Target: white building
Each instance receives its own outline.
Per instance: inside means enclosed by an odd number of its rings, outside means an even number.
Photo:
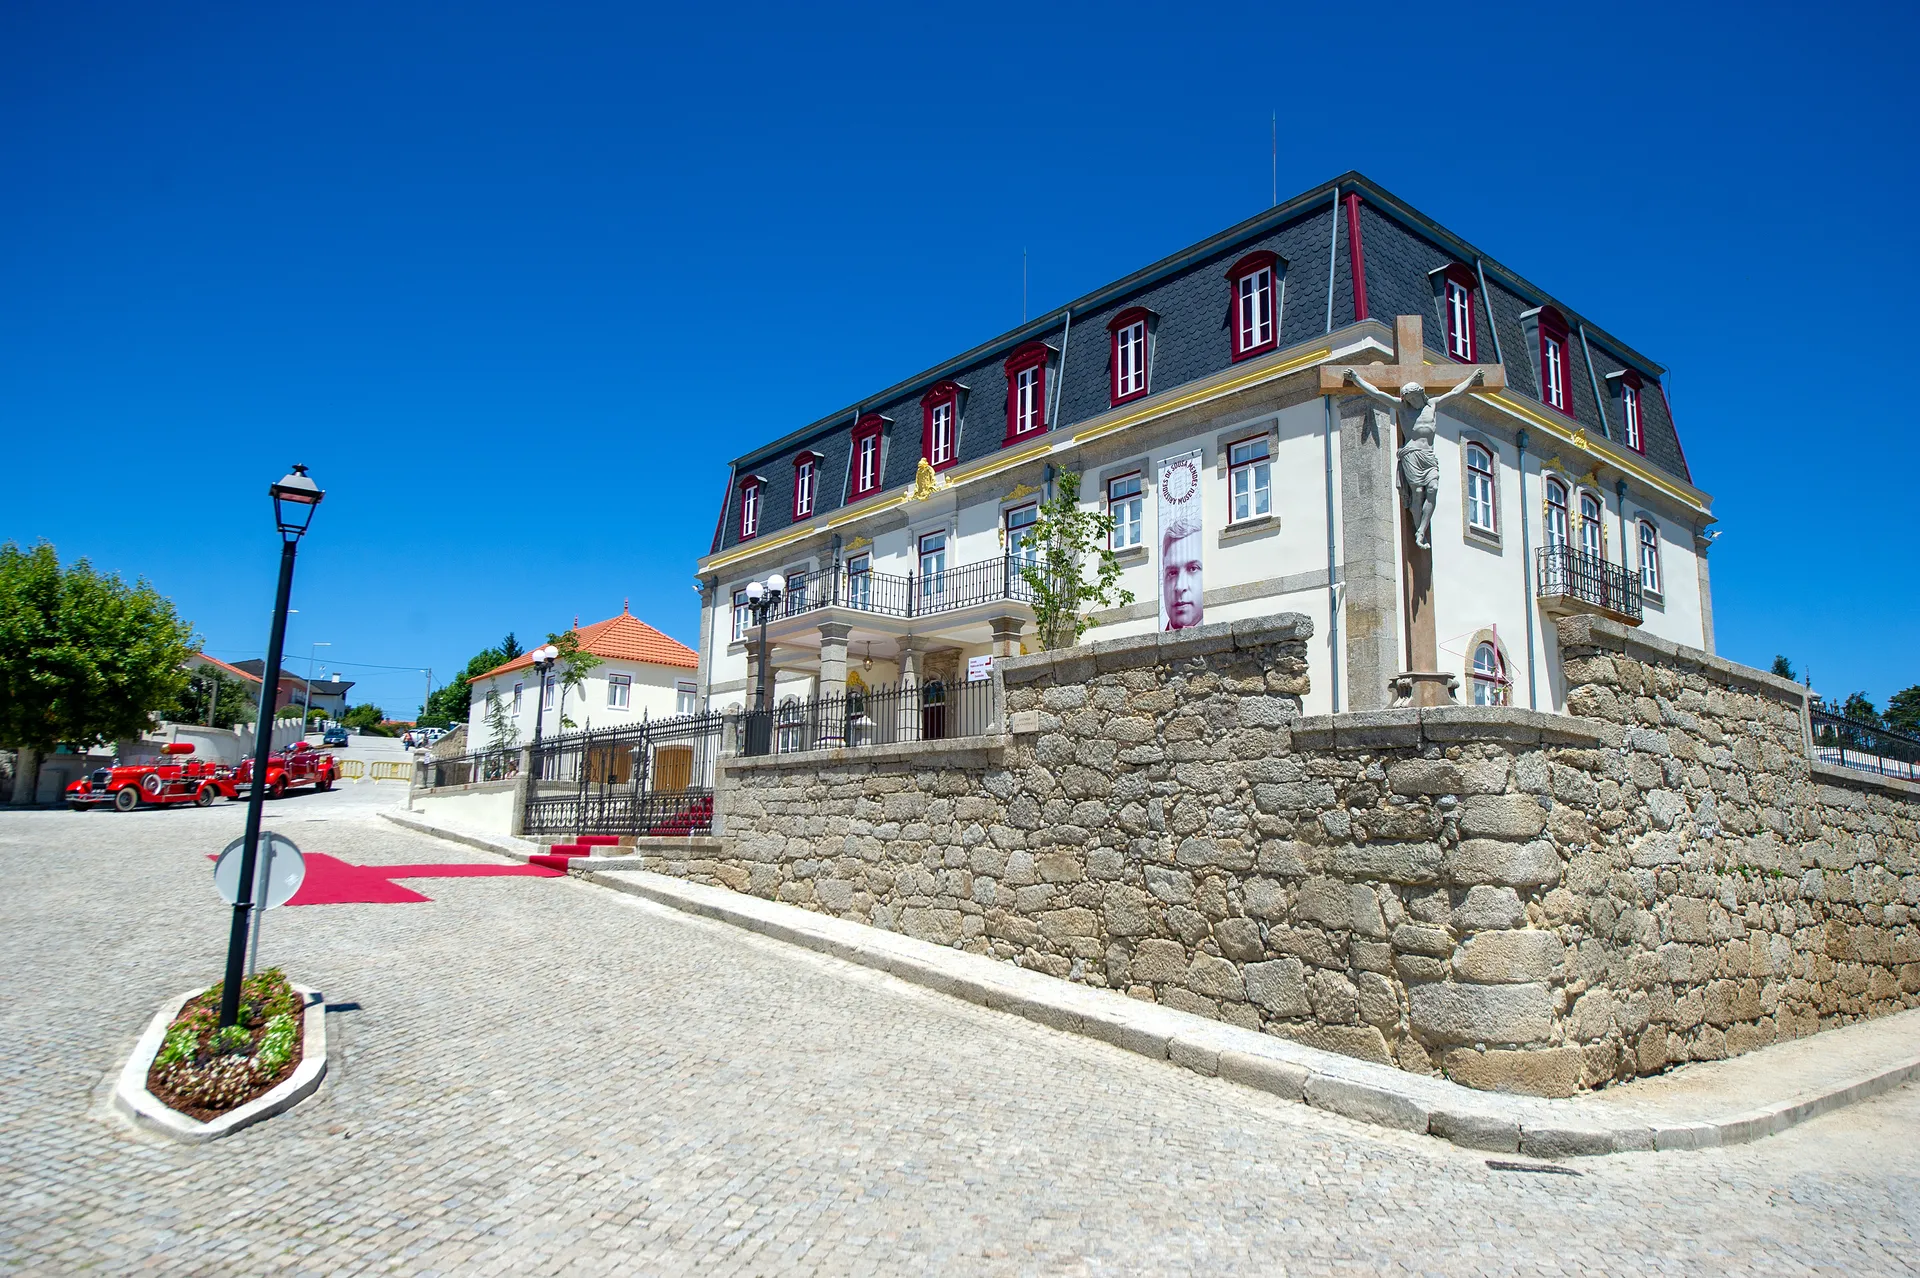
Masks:
[[[544,691],[530,656],[524,654],[470,680],[473,694],[467,730],[471,749],[481,750],[499,745],[488,725],[489,705],[497,699],[514,730],[512,744],[529,744],[538,730],[544,738],[566,731],[631,727],[646,721],[693,713],[698,707],[697,652],[634,617],[624,608],[620,616],[575,629],[580,649],[601,660],[584,674],[580,688],[569,691],[564,688],[564,662],[546,675]]]

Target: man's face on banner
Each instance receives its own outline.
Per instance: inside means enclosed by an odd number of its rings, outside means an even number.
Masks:
[[[1162,545],[1162,595],[1168,629],[1183,629],[1201,624],[1203,614],[1202,589],[1201,537],[1198,529],[1177,527],[1167,532]]]

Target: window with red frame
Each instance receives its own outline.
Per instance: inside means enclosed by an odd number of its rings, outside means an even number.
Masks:
[[[1477,362],[1477,337],[1475,312],[1476,280],[1472,273],[1458,263],[1445,268],[1442,280],[1442,297],[1446,323],[1446,343],[1449,356],[1457,361],[1468,363]]]
[[[1568,332],[1564,323],[1553,310],[1542,310],[1539,319],[1540,347],[1540,383],[1543,402],[1571,416]]]
[[[1628,446],[1643,453],[1645,448],[1641,412],[1641,391],[1639,386],[1631,382],[1623,381],[1621,391],[1625,440]]]
[[[809,453],[796,458],[793,497],[793,516],[797,520],[811,517],[815,508],[818,480],[818,455]]]
[[[957,389],[952,383],[943,383],[932,390],[923,398],[923,456],[935,471],[944,470],[955,463],[957,446]]]
[[[1111,364],[1112,368],[1111,403],[1117,405],[1145,395],[1149,392],[1148,347],[1148,314],[1144,309],[1136,307],[1123,312],[1109,323],[1112,340]]]
[[[754,477],[743,484],[741,497],[740,538],[744,541],[757,535],[761,522],[764,493],[764,481]]]
[[[850,500],[857,500],[878,491],[881,484],[882,442],[881,433],[885,422],[878,417],[865,419],[855,428],[852,439]]]
[[[1005,366],[1008,384],[1008,418],[1006,438],[1008,442],[1035,434],[1044,429],[1046,422],[1046,374],[1050,348],[1040,343],[1031,343],[1016,351],[1007,361]]]
[[[1232,303],[1233,358],[1239,359],[1273,349],[1277,342],[1277,289],[1278,259],[1274,253],[1262,251],[1244,256],[1228,273]]]

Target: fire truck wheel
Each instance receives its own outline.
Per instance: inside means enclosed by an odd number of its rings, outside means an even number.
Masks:
[[[267,795],[268,799],[277,800],[282,799],[286,792],[286,786],[284,780],[279,780],[269,786]]]
[[[156,796],[160,793],[164,786],[164,781],[158,774],[149,772],[141,778],[140,785],[149,797]]]
[[[197,793],[195,799],[196,806],[204,808],[212,806],[216,796],[215,786],[205,785]]]
[[[329,772],[321,775],[316,788],[321,791],[327,791],[332,788],[333,780],[333,775]]]
[[[116,792],[113,801],[113,805],[117,811],[124,812],[131,811],[138,806],[140,799],[139,791],[135,787],[127,786]]]

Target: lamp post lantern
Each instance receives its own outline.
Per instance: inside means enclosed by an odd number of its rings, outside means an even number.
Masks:
[[[237,1022],[247,949],[249,913],[252,907],[266,777],[272,748],[273,711],[280,676],[294,565],[299,538],[306,532],[324,494],[308,476],[305,465],[295,464],[289,474],[270,486],[278,529],[283,541],[275,605],[263,675],[256,726],[256,740],[244,835],[245,854],[235,897],[219,1020],[222,1028]]]
[[[533,666],[538,674],[536,693],[536,726],[533,744],[536,752],[535,766],[536,770],[535,779],[538,780],[538,767],[537,750],[542,736],[544,705],[549,674],[558,658],[560,652],[554,645],[548,644],[532,652]]]
[[[768,672],[769,650],[767,628],[768,617],[777,608],[786,588],[785,578],[778,573],[770,575],[764,582],[752,582],[745,589],[747,604],[758,631],[758,656],[754,708],[748,717],[747,754],[764,755],[771,752],[772,736],[772,681]]]

